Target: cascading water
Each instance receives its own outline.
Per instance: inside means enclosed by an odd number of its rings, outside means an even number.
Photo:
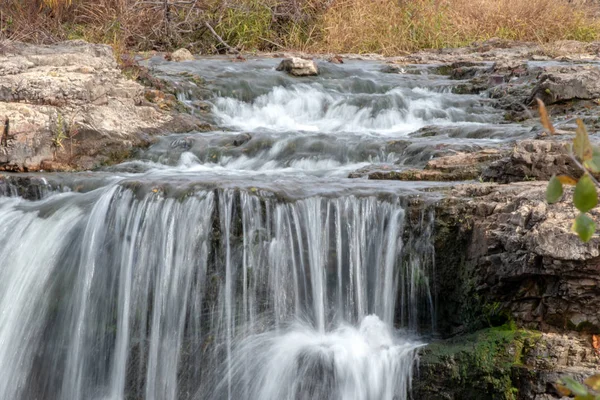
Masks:
[[[393,327],[397,297],[407,299],[408,322],[432,311],[424,285],[400,285],[401,278],[406,279],[411,251],[403,246],[405,214],[399,203],[351,196],[335,198],[316,197],[281,203],[264,194],[233,190],[196,191],[180,199],[166,198],[160,192],[140,195],[118,184],[82,195],[65,192],[34,203],[15,198],[3,198],[0,208],[2,260],[13,260],[1,270],[0,363],[5,371],[0,382],[0,399],[110,399],[133,398],[160,399],[192,398],[203,399],[382,399],[403,398],[408,387],[418,342],[398,336]]]
[[[451,95],[439,81],[421,77],[391,77],[368,68],[326,70],[318,81],[299,83],[273,70],[273,60],[233,67],[225,61],[209,61],[162,68],[189,68],[203,72],[213,81],[213,118],[230,131],[165,137],[137,159],[98,173],[66,176],[47,175],[24,183],[17,178],[0,186],[0,369],[0,400],[119,400],[123,399],[274,400],[403,400],[408,394],[422,329],[433,329],[433,300],[429,291],[433,258],[431,212],[407,207],[406,195],[416,193],[410,184],[346,179],[348,172],[371,163],[421,162],[420,149],[459,145],[476,146],[478,140],[497,140],[499,115],[479,97]],[[447,134],[427,148],[429,136],[409,137],[425,124],[466,129],[473,133],[462,142]]]

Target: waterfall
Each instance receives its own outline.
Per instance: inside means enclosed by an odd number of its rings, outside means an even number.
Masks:
[[[134,184],[117,183],[84,193],[53,193],[33,202],[19,197],[0,197],[0,366],[0,399],[104,399],[249,399],[320,399],[361,400],[406,399],[420,340],[415,336],[420,325],[428,325],[433,311],[428,288],[431,222],[425,210],[420,223],[410,223],[402,200],[392,196],[318,195],[296,199],[284,199],[274,193],[253,189],[192,189],[172,197],[156,186],[137,191]]]

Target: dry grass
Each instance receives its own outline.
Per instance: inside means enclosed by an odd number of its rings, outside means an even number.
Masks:
[[[495,37],[513,40],[547,42],[565,39],[589,41],[599,39],[600,21],[586,13],[587,8],[573,6],[562,0],[407,0],[399,2],[395,0],[337,0],[322,18],[324,34],[321,50],[337,52],[374,52],[386,54],[396,54],[403,51],[412,51],[424,48],[454,47]]]
[[[169,50],[179,47],[187,47],[193,51],[217,52],[225,49],[206,27],[207,22],[231,46],[248,51],[286,49],[313,51],[397,54],[425,48],[454,47],[493,37],[547,43],[563,39],[590,41],[600,38],[600,19],[590,5],[574,5],[565,0],[196,0],[167,0],[168,7],[160,0],[0,0],[0,40],[4,38],[44,43],[67,39],[79,39],[112,44],[120,53],[126,50]]]
[[[563,0],[446,0],[448,4],[448,13],[458,34],[467,38],[484,39],[494,36],[514,40],[548,42],[557,40],[570,39],[588,41],[597,39],[600,31],[599,20],[589,16],[588,7],[572,5]]]

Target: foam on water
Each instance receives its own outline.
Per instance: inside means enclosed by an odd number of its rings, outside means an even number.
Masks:
[[[214,102],[214,112],[222,125],[237,129],[251,130],[268,129],[283,131],[300,131],[336,133],[345,132],[353,132],[404,135],[431,124],[476,123],[490,122],[490,116],[481,115],[471,112],[464,108],[474,104],[475,100],[446,93],[441,93],[422,88],[395,88],[383,93],[373,93],[353,94],[328,90],[318,83],[311,84],[296,84],[290,87],[274,87],[269,93],[259,96],[249,103],[232,97],[219,97]]]
[[[310,325],[297,323],[282,331],[273,331],[243,339],[236,349],[236,357],[231,366],[234,384],[232,397],[271,400],[375,400],[404,398],[410,387],[412,372],[417,356],[417,350],[421,345],[417,342],[400,337],[375,315],[367,315],[358,326],[343,324],[332,330],[324,332],[317,331]],[[244,379],[248,370],[254,371],[249,382]],[[226,385],[224,380],[220,386]]]

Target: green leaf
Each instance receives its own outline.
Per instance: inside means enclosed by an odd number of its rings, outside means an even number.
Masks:
[[[566,376],[562,378],[564,384],[574,395],[579,396],[584,396],[588,395],[588,391],[586,387],[582,384],[576,381],[573,378]]]
[[[586,214],[580,213],[573,223],[572,230],[577,233],[581,240],[585,243],[589,241],[592,237],[596,229],[596,225],[592,218]],[[571,387],[567,385],[569,388]]]
[[[573,199],[574,204],[577,209],[583,213],[587,212],[595,207],[598,203],[598,199],[595,185],[590,176],[586,172],[579,180],[575,188]]]
[[[575,154],[580,160],[585,161],[591,160],[593,155],[593,151],[586,128],[582,121],[579,119],[577,119],[577,123],[576,136],[573,143],[573,147]]]
[[[600,173],[600,147],[596,146],[592,146],[592,157],[591,159],[584,162],[584,165],[591,171],[595,173]]]
[[[547,187],[546,192],[546,199],[549,204],[552,204],[558,201],[562,197],[563,193],[563,187],[561,181],[554,175],[550,180]]]

